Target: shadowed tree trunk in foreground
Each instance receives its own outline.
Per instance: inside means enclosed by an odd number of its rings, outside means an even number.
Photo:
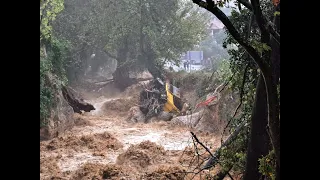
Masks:
[[[274,83],[276,86],[280,85],[280,44],[276,42],[272,37],[270,41],[270,42],[272,50],[271,55],[271,63],[273,71],[272,76],[273,74],[273,79]],[[276,31],[280,34],[280,14],[274,16],[274,22]],[[280,158],[280,117],[279,118],[279,121],[277,125],[278,127],[278,132],[277,137],[279,142],[278,149],[276,150],[276,154],[278,151],[277,158],[281,159]],[[280,178],[280,163],[277,163],[281,161],[277,159],[276,170],[276,180],[279,180]],[[280,1],[279,3],[276,7],[276,11],[280,12]],[[278,106],[279,110],[279,116],[280,116],[280,99],[279,97],[279,102]]]
[[[258,159],[268,154],[270,149],[270,139],[268,133],[267,124],[268,126],[268,120],[267,103],[265,85],[263,79],[260,74],[258,82],[256,91],[256,95],[254,104],[253,109],[251,121],[251,130],[250,134],[248,147],[247,152],[246,164],[246,168],[244,176],[244,180],[260,179],[262,175],[258,172],[259,163]]]
[[[276,160],[277,164],[276,179],[280,179],[280,118],[279,114],[280,110],[277,87],[277,80],[275,80],[275,65],[273,60],[266,62],[254,48],[247,42],[242,38],[238,31],[233,25],[230,21],[228,17],[217,7],[214,1],[210,0],[205,1],[199,0],[192,0],[193,2],[206,9],[212,13],[224,24],[226,28],[235,40],[244,48],[254,61],[257,65],[261,71],[262,76],[264,80],[266,91],[267,98],[268,120],[268,128],[273,148],[275,152]],[[241,3],[247,7],[254,12],[256,19],[258,25],[261,32],[266,32],[274,37],[272,38],[277,41],[280,47],[280,34],[276,32],[272,24],[268,22],[264,16],[262,15],[259,0],[251,0],[251,4],[247,1],[237,0]],[[275,53],[275,46],[271,46],[272,52]],[[280,11],[280,2],[278,5],[279,13]]]

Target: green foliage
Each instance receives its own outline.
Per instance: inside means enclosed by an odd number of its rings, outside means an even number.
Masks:
[[[58,78],[62,81],[62,85],[63,84],[67,83],[66,71],[67,63],[71,63],[72,62],[68,62],[68,57],[70,53],[70,50],[71,46],[69,42],[65,40],[59,40],[55,38],[54,37],[50,45],[51,46],[50,50],[48,54],[48,57],[52,64],[52,73],[58,76]]]
[[[209,19],[209,13],[205,13],[201,12],[188,1],[168,0],[159,1],[153,0],[139,0],[127,1],[121,0],[101,1],[89,0],[84,4],[75,0],[66,0],[65,11],[61,13],[58,17],[54,27],[57,36],[66,38],[74,45],[72,54],[74,63],[73,69],[86,68],[90,65],[87,62],[88,58],[88,54],[97,51],[108,54],[109,58],[117,57],[118,66],[129,71],[137,72],[152,67],[163,64],[168,61],[177,63],[180,59],[180,54],[188,50],[203,39],[207,33],[206,25]],[[109,59],[107,57],[105,61],[101,61],[101,65]]]
[[[253,40],[252,43],[253,48],[257,50],[259,53],[263,53],[265,51],[271,51],[271,47],[266,44],[267,43],[262,43],[255,40]]]
[[[62,11],[64,8],[64,0],[48,0],[44,1],[40,1],[40,41],[44,39],[50,39],[52,34],[52,27],[51,25],[52,23],[55,19],[58,13]]]
[[[242,131],[234,141],[234,142],[227,147],[224,147],[221,152],[221,158],[220,165],[221,163],[223,169],[227,169],[227,167],[233,164],[233,170],[243,172],[245,168],[246,151],[247,141],[246,139],[247,131],[249,129],[245,128]]]
[[[57,88],[54,85],[56,80],[58,84],[62,82],[66,82],[65,77],[64,68],[64,64],[65,58],[64,52],[66,52],[63,45],[57,40],[52,37],[52,23],[55,19],[58,13],[62,11],[64,7],[64,0],[49,0],[45,1],[40,1],[40,126],[46,126],[48,122],[47,121],[51,114],[51,110],[55,105],[55,101],[54,99]],[[63,80],[60,82],[59,78]]]
[[[45,126],[47,123],[46,119],[50,116],[51,110],[54,104],[52,99],[53,99],[54,96],[52,88],[49,86],[48,77],[49,72],[52,70],[52,65],[51,61],[46,59],[42,59],[41,61],[40,59],[40,127],[43,126]]]
[[[50,117],[52,108],[55,107],[56,103],[55,99],[55,95],[60,88],[67,83],[67,80],[65,72],[66,63],[68,52],[69,44],[67,41],[59,40],[53,38],[48,48],[48,58],[40,58],[40,126],[47,126],[47,119]]]
[[[198,97],[201,97],[205,98],[205,97],[208,93],[208,92],[207,88],[204,88],[208,86],[206,85],[210,83],[210,78],[208,77],[202,77],[204,78],[199,78],[199,82],[198,80],[197,85],[196,92]]]
[[[219,63],[218,67],[220,68],[216,71],[216,78],[221,82],[222,82],[226,81],[230,79],[232,75],[232,72],[230,68],[230,61],[225,59],[224,59]]]
[[[259,172],[267,177],[267,179],[274,180],[275,180],[275,167],[276,167],[275,163],[276,163],[274,150],[271,150],[268,155],[259,159]]]
[[[229,115],[228,118],[231,122],[229,126],[231,132],[241,123],[250,121],[255,95],[255,89],[259,75],[259,71],[254,63],[252,63],[252,59],[237,41],[226,30],[227,36],[223,44],[223,46],[228,49],[228,52],[230,57],[228,61],[226,60],[222,61],[216,73],[216,77],[222,82],[226,82],[232,78],[228,85],[228,88],[233,90],[239,96],[243,91],[242,104],[236,117],[232,117],[234,109]],[[261,53],[270,51],[271,49],[267,44],[259,43],[261,39],[259,28],[255,21],[251,25],[251,30],[248,35],[248,24],[251,18],[251,13],[247,8],[243,8],[240,10],[233,10],[229,18],[233,25],[239,32],[243,39],[248,38],[247,41],[257,50]],[[243,132],[240,137],[222,152],[223,156],[220,158],[224,167],[231,163],[236,163],[234,169],[243,172],[245,167],[247,141],[250,128],[247,128],[247,131]],[[261,6],[263,13],[267,15],[267,18],[271,18],[273,14],[272,4],[265,0],[261,1]],[[232,46],[237,48],[227,48]],[[243,85],[243,80],[245,77],[245,82]]]
[[[204,91],[205,91],[206,86],[204,86],[208,81],[211,75],[210,73],[201,71],[197,71],[189,73],[184,71],[179,71],[181,72],[176,73],[174,77],[175,81],[180,84],[180,85],[186,89],[195,89],[199,98],[205,95]]]

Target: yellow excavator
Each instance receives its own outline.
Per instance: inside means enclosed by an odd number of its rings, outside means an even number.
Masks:
[[[166,94],[167,100],[164,106],[163,110],[166,112],[171,112],[177,114],[179,114],[182,109],[182,103],[183,105],[181,98],[180,89],[176,87],[171,84],[169,83],[171,82],[166,82],[165,86],[166,90]]]
[[[180,89],[170,84],[170,81],[166,81],[166,83],[162,83],[164,82],[159,78],[155,78],[151,83],[152,85],[148,88],[144,89],[140,94],[140,109],[146,116],[146,118],[151,118],[151,117],[159,115],[159,113],[163,111],[169,113],[175,114],[179,114],[182,109],[183,103],[181,99]]]

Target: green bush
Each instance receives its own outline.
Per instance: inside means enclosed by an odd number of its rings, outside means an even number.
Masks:
[[[68,55],[70,54],[70,50],[71,46],[69,42],[65,40],[59,40],[54,38],[51,42],[50,49],[48,56],[52,64],[52,73],[58,76],[60,80],[64,83],[68,82],[67,81],[66,72],[66,68],[68,60],[69,60]]]
[[[66,63],[69,51],[69,45],[67,41],[57,40],[58,39],[53,39],[50,44],[48,50],[48,57],[40,60],[40,127],[47,125],[47,120],[50,116],[51,109],[55,106],[55,102],[54,98],[57,91],[61,86],[67,83],[66,73],[65,68],[66,70]],[[48,76],[52,76],[51,80]]]
[[[53,96],[53,91],[51,87],[49,86],[47,76],[50,72],[52,68],[52,66],[51,62],[47,59],[41,59],[40,62],[40,127],[43,126],[45,126],[47,124],[46,120],[50,115],[50,111],[53,105],[53,100],[52,102]]]
[[[179,83],[181,87],[183,87],[187,89],[194,89],[200,85],[198,84],[205,80],[210,76],[210,74],[200,71],[199,71],[188,73],[184,71],[180,71],[182,72],[177,72],[175,76],[175,80]]]
[[[267,177],[268,180],[275,180],[275,176],[276,172],[275,173],[276,162],[275,157],[274,150],[273,150],[269,152],[269,154],[259,159],[259,172]]]

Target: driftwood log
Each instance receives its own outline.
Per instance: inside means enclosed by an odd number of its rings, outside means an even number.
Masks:
[[[79,113],[79,114],[83,113],[80,111],[90,112],[91,110],[95,110],[94,106],[91,104],[86,102],[81,98],[76,96],[76,91],[69,87],[65,86],[62,87],[62,92],[63,96],[71,107],[72,107],[75,113]]]
[[[101,88],[109,84],[110,83],[112,83],[116,81],[113,79],[106,79],[106,80],[95,82],[93,83],[98,87],[96,88]],[[128,84],[129,86],[133,84],[137,83],[141,81],[146,81],[154,79],[152,78],[130,78],[127,80],[131,83]]]

